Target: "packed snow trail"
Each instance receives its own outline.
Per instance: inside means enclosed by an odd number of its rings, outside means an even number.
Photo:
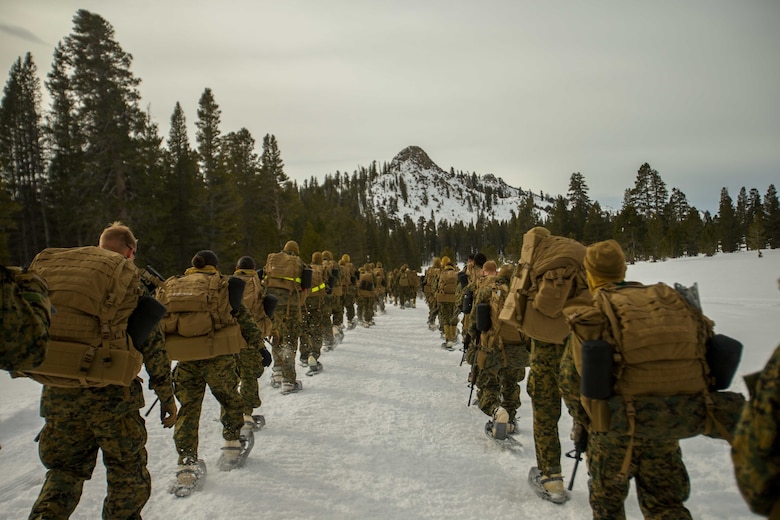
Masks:
[[[284,396],[270,386],[270,369],[260,380],[266,426],[255,434],[255,445],[244,468],[222,473],[215,466],[223,443],[217,402],[207,391],[201,420],[200,455],[209,467],[204,487],[185,500],[169,495],[166,487],[176,470],[176,455],[171,432],[160,427],[157,407],[147,417],[149,466],[153,481],[152,495],[143,512],[144,519],[207,520],[240,517],[266,519],[435,519],[514,518],[589,519],[586,461],[580,463],[570,501],[560,506],[539,499],[527,483],[528,469],[535,464],[530,402],[523,383],[518,439],[525,446],[522,454],[502,450],[483,434],[487,417],[475,406],[468,407],[467,365],[459,366],[462,352],[442,350],[440,334],[427,330],[427,308],[419,299],[417,308],[403,310],[387,304],[387,314],[377,314],[375,327],[347,331],[344,342],[322,356],[323,372],[316,377],[303,377],[306,368],[296,367],[304,388],[297,393]],[[780,336],[777,314],[780,303],[777,287],[779,251],[768,251],[760,262],[752,255],[727,255],[629,266],[629,277],[649,283],[660,280],[689,284],[698,280],[705,312],[716,321],[716,331],[736,337],[746,344],[739,375],[762,368]],[[44,423],[37,413],[40,385],[30,380],[0,380],[0,519],[26,519],[45,475],[32,439]],[[680,442],[691,479],[691,498],[685,503],[697,520],[753,519],[736,488],[727,443],[700,436]],[[72,518],[78,520],[99,519],[105,488],[105,471],[99,458],[92,480],[85,483],[83,498]],[[565,411],[559,425],[563,452],[571,450],[569,415]],[[641,518],[633,487],[626,502],[628,519]],[[567,487],[574,460],[561,459]],[[746,392],[738,375],[731,389]],[[147,391],[147,404],[155,398]],[[723,276],[724,271],[741,276]]]

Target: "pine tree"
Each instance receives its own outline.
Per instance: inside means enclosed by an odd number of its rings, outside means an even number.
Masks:
[[[748,214],[748,202],[747,191],[743,185],[738,193],[735,210],[735,217],[739,232],[740,242],[746,237],[751,219]]]
[[[261,167],[259,158],[255,150],[255,141],[251,134],[245,127],[238,131],[227,134],[223,140],[223,147],[224,162],[228,170],[232,172],[241,200],[238,212],[237,230],[240,248],[237,254],[255,256],[263,241],[262,216],[258,210],[262,198],[261,191],[260,173]]]
[[[280,247],[293,233],[292,221],[296,215],[294,211],[295,202],[298,197],[297,190],[284,172],[284,166],[275,136],[267,133],[263,140],[263,151],[261,157],[261,190],[263,194],[263,200],[271,219],[274,235]]]
[[[46,199],[51,205],[51,219],[53,231],[53,244],[61,246],[81,245],[93,242],[90,211],[73,212],[71,208],[81,208],[92,207],[96,204],[95,189],[85,164],[85,147],[86,137],[83,130],[78,124],[76,113],[76,101],[71,94],[67,52],[62,42],[55,48],[52,69],[47,77],[46,85],[52,100],[45,127],[49,148],[48,181]]]
[[[0,173],[16,207],[21,210],[15,214],[15,232],[11,235],[16,263],[21,264],[31,259],[34,254],[50,243],[46,206],[43,199],[45,183],[42,149],[42,131],[40,109],[41,86],[31,54],[27,53],[23,63],[20,57],[12,66],[0,106]]]
[[[89,198],[94,204],[81,205],[80,210],[88,214],[87,220],[89,241],[93,243],[95,234],[108,222],[118,219],[128,219],[130,212],[135,159],[138,152],[137,137],[143,128],[144,117],[138,106],[140,97],[137,87],[141,81],[130,72],[132,56],[124,51],[115,40],[112,26],[98,15],[80,8],[74,17],[73,33],[64,39],[61,49],[63,61],[55,65],[55,74],[65,73],[68,78],[67,93],[74,100],[72,121],[78,126],[83,137],[83,172],[65,172],[69,175],[79,175]]]
[[[765,230],[767,242],[770,248],[774,249],[780,246],[780,203],[778,199],[778,195],[774,184],[770,184],[764,197],[763,206],[763,213],[765,217]]]
[[[733,252],[739,249],[741,239],[741,235],[732,200],[726,187],[722,187],[717,222],[717,230],[723,252]]]
[[[588,187],[583,176],[579,171],[571,174],[569,185],[569,190],[567,196],[569,203],[569,224],[572,235],[577,240],[582,240],[584,235],[584,231],[591,205],[591,201],[588,195]]]

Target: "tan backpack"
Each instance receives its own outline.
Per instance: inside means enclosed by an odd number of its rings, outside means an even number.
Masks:
[[[43,363],[34,369],[25,371],[26,375],[44,384],[59,387],[101,387],[109,385],[128,386],[139,373],[143,359],[142,355],[134,346],[126,330],[129,317],[136,308],[141,293],[139,272],[133,263],[120,254],[94,246],[73,248],[49,248],[41,251],[29,266],[48,282],[50,299],[55,311],[52,315],[50,330],[51,339]]]
[[[273,324],[271,319],[266,313],[264,303],[266,292],[265,288],[254,270],[250,271],[239,270],[234,273],[234,277],[239,278],[245,282],[245,284],[242,301],[250,311],[262,333],[263,337],[270,337]],[[244,341],[242,348],[246,346]]]
[[[282,252],[268,254],[264,275],[267,280],[268,287],[287,289],[293,291],[300,287],[301,279],[299,257]]]
[[[457,301],[456,292],[458,284],[458,275],[459,271],[453,268],[443,268],[440,273],[438,279],[436,297],[437,302],[442,303],[451,303]]]
[[[326,289],[327,285],[324,276],[324,267],[320,264],[311,264],[310,267],[312,270],[312,286],[310,290],[312,297],[324,297],[326,293]]]
[[[647,286],[637,283],[601,286],[595,295],[595,306],[571,317],[572,329],[578,342],[598,336],[613,348],[605,357],[612,365],[613,396],[607,400],[582,398],[582,404],[590,417],[593,430],[618,432],[629,437],[629,446],[620,475],[626,478],[634,437],[657,439],[679,439],[702,434],[731,441],[730,428],[736,421],[743,397],[733,392],[708,392],[712,382],[706,358],[707,339],[712,335],[713,323],[683,298],[677,291],[662,283]],[[575,354],[575,361],[582,367],[588,365]]]
[[[585,246],[575,240],[558,236],[540,236],[531,231],[524,235],[520,262],[511,283],[510,292],[500,315],[500,320],[519,329],[528,336],[549,343],[561,344],[569,333],[563,312],[566,302],[588,290],[583,263],[585,252]]]
[[[374,278],[371,272],[361,272],[359,277],[358,296],[361,297],[370,297],[374,295]]]
[[[346,284],[344,269],[337,263],[331,260],[324,260],[323,264],[325,272],[332,273],[328,276],[334,276],[335,280],[334,284],[331,288],[331,295],[337,297],[343,296],[343,289]]]
[[[166,348],[172,360],[186,361],[212,358],[221,355],[238,353],[241,347],[241,338],[240,327],[231,313],[228,290],[228,278],[217,271],[188,270],[188,274],[168,278],[156,294],[157,299],[167,307],[167,313],[161,322],[166,338]]]

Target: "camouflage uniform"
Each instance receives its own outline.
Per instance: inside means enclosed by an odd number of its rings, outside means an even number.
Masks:
[[[738,487],[753,513],[780,519],[780,350],[778,346],[761,373],[746,378],[748,385],[752,390],[749,404],[745,405],[739,422],[736,429],[732,446],[732,455]]]
[[[306,297],[300,286],[300,278],[305,265],[295,252],[287,250],[269,255],[269,261],[274,254],[284,254],[295,256],[297,261],[297,280],[293,280],[294,290],[282,287],[273,287],[269,281],[267,288],[268,294],[274,295],[277,299],[277,306],[273,316],[274,330],[272,345],[272,354],[274,362],[274,370],[281,368],[283,382],[295,383],[297,377],[295,363],[295,358],[303,331],[303,320]],[[270,267],[267,261],[264,271],[267,281],[270,271]]]
[[[559,388],[559,377],[560,363],[564,348],[563,344],[554,344],[532,339],[531,347],[529,379],[527,385],[527,390],[532,400],[533,414],[533,431],[537,463],[537,467],[546,475],[561,474],[561,448],[558,431],[558,424],[561,413],[561,396]]]
[[[690,481],[682,458],[682,454],[677,440],[664,441],[635,438],[631,456],[631,463],[628,476],[636,479],[639,505],[645,518],[674,520],[691,519],[690,513],[683,505],[690,495]],[[589,436],[587,455],[589,477],[589,497],[594,519],[625,519],[624,503],[629,491],[629,481],[616,478],[619,473],[629,446],[629,438],[611,433],[600,433],[592,432]]]
[[[401,308],[412,306],[412,302],[414,298],[415,288],[413,277],[417,275],[411,271],[405,263],[399,272],[399,288],[400,304]]]
[[[359,269],[358,284],[360,284],[364,274],[370,279],[372,289],[368,291],[358,288],[357,307],[357,313],[358,321],[363,323],[365,326],[369,326],[373,321],[376,302],[376,297],[375,293],[376,287],[376,280],[370,268],[367,265]]]
[[[174,371],[176,397],[181,405],[174,432],[174,440],[178,454],[178,465],[184,465],[196,463],[198,459],[198,435],[201,411],[207,385],[221,406],[220,418],[223,426],[223,438],[227,441],[235,441],[239,439],[239,432],[244,423],[243,416],[244,401],[238,391],[239,378],[237,362],[237,355],[228,354],[208,359],[189,361],[180,361]]]
[[[354,265],[349,261],[349,256],[345,254],[339,262],[343,269],[345,277],[344,282],[343,299],[343,303],[346,315],[346,319],[349,324],[352,329],[355,323],[355,305],[357,293],[356,276],[356,271]]]
[[[239,389],[244,405],[242,410],[244,415],[251,415],[254,409],[260,407],[262,403],[259,393],[258,379],[263,375],[264,371],[260,350],[265,348],[262,332],[248,308],[243,305],[235,316],[239,324],[242,335],[248,346],[240,351],[238,355],[238,368],[240,376],[240,385]]]
[[[629,480],[617,479],[629,447],[628,437],[611,433],[602,433],[591,431],[589,418],[580,401],[580,376],[574,363],[573,350],[575,343],[570,336],[561,359],[559,381],[561,394],[575,422],[581,424],[588,432],[588,444],[585,452],[589,476],[589,499],[594,519],[625,519],[624,503],[629,491]],[[690,494],[690,483],[677,440],[652,440],[635,437],[633,445],[628,477],[636,477],[639,506],[645,518],[664,519],[691,519],[690,514],[683,504]]]
[[[40,412],[46,421],[39,440],[39,454],[42,462],[48,470],[41,492],[32,509],[29,519],[68,518],[79,502],[84,480],[89,479],[95,466],[98,450],[102,450],[108,489],[103,505],[103,518],[141,518],[140,513],[150,495],[151,479],[147,469],[146,432],[144,420],[138,410],[145,405],[140,381],[136,379],[127,387],[112,385],[100,388],[62,388],[43,385]],[[155,391],[161,402],[170,402],[173,398],[170,363],[159,328],[138,350],[142,353],[149,380],[149,388]]]
[[[325,289],[313,287],[311,294],[307,296],[305,303],[306,313],[304,317],[303,325],[300,343],[300,358],[302,363],[307,363],[309,356],[313,356],[317,361],[320,357],[324,339],[324,331],[326,324],[331,334],[330,344],[332,345],[333,341],[329,318],[325,308]]]
[[[432,266],[427,269],[425,275],[424,296],[429,308],[428,319],[427,321],[430,328],[435,323],[438,316],[439,307],[435,297],[434,289],[436,286],[438,279],[438,275],[441,269],[441,261],[439,257],[434,258]]]
[[[525,379],[525,371],[529,361],[529,353],[525,344],[506,345],[498,338],[492,348],[487,346],[484,335],[479,350],[484,352],[484,361],[479,368],[477,383],[479,390],[478,396],[480,409],[490,417],[500,405],[509,413],[509,422],[515,422],[516,414],[521,405],[521,389],[519,382]],[[484,277],[483,286],[475,296],[474,306],[480,303],[490,303],[493,291],[493,281],[502,284],[508,284],[509,280],[503,277]]]
[[[238,366],[240,377],[239,391],[244,403],[243,411],[244,415],[251,415],[254,409],[260,407],[262,403],[259,393],[258,379],[263,375],[264,371],[260,349],[265,347],[263,339],[264,335],[258,320],[268,319],[266,315],[258,316],[252,315],[250,309],[255,302],[251,303],[244,301],[249,304],[246,309],[242,308],[235,316],[240,326],[242,335],[248,346],[242,349],[238,356]],[[253,270],[237,269],[233,276],[245,280],[258,277],[257,272]],[[265,293],[256,295],[259,300],[264,299]]]
[[[344,295],[346,288],[345,286],[346,282],[344,272],[344,267],[338,263],[331,261],[327,265],[331,268],[335,283],[331,289],[331,293],[326,296],[330,306],[331,312],[331,321],[333,325],[342,330],[344,323]]]
[[[2,332],[0,351],[0,368],[11,371],[26,368],[34,368],[42,363],[49,338],[50,314],[51,305],[48,296],[48,289],[44,280],[31,272],[17,274],[4,266],[0,266],[0,298],[0,328]]]

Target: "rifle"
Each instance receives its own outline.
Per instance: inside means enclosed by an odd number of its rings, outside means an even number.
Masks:
[[[472,339],[470,334],[466,333],[463,337],[463,348],[462,350],[463,352],[459,367],[460,365],[461,367],[464,361],[465,361],[468,350]]]
[[[144,268],[139,268],[142,283],[146,286],[150,293],[154,293],[157,288],[162,286],[165,281],[164,277],[150,265],[148,265]]]
[[[470,383],[470,389],[467,406],[470,406],[475,385],[479,370],[477,359],[476,354],[472,362],[471,369],[469,377]],[[478,350],[478,343],[474,345]],[[477,336],[476,340],[479,341],[479,336]],[[464,354],[465,357],[465,351]]]
[[[588,432],[581,424],[576,423],[573,431],[574,449],[565,454],[566,457],[575,459],[574,465],[568,487],[570,492],[572,489],[579,463],[582,459],[582,453],[586,452],[588,441]]]

